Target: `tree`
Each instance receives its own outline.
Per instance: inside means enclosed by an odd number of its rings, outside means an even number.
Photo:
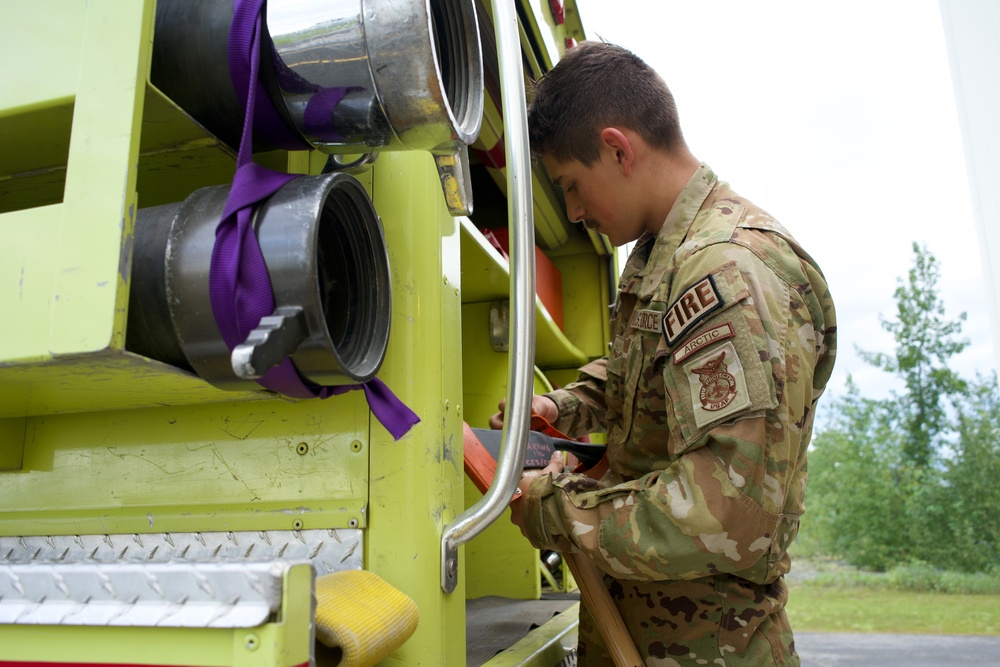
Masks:
[[[958,437],[952,454],[946,461],[943,484],[939,488],[941,498],[935,504],[943,509],[942,524],[946,532],[932,548],[947,550],[947,560],[954,562],[959,569],[977,571],[1000,567],[1000,492],[1000,394],[995,373],[987,377],[980,377],[972,383],[962,402],[958,404]]]
[[[894,336],[896,344],[895,356],[858,350],[862,358],[876,367],[900,376],[907,388],[900,403],[905,415],[902,425],[908,435],[903,452],[905,457],[918,467],[927,468],[933,461],[941,434],[949,427],[946,399],[966,392],[967,385],[948,365],[950,358],[965,349],[969,341],[956,339],[967,316],[963,311],[955,321],[945,319],[944,304],[938,297],[937,286],[940,272],[937,261],[928,250],[913,243],[914,263],[905,282],[901,278],[894,293],[897,309],[895,321],[880,318],[883,328]]]
[[[809,458],[809,480],[807,494],[807,513],[803,525],[803,542],[827,555],[843,558],[854,565],[883,571],[910,557],[911,533],[906,506],[913,484],[912,471],[901,457],[903,433],[898,427],[898,411],[894,399],[875,400],[861,396],[856,384],[849,377],[847,395],[833,403],[830,425],[816,434]]]
[[[995,374],[969,383],[949,368],[950,359],[968,344],[959,338],[964,313],[956,320],[947,320],[937,292],[939,269],[936,260],[926,249],[914,244],[914,266],[895,289],[896,319],[880,321],[895,339],[895,355],[859,351],[864,359],[881,369],[899,376],[906,389],[882,400],[864,397],[850,378],[846,395],[828,407],[828,425],[815,436],[809,458],[808,514],[803,526],[803,541],[815,550],[845,559],[854,565],[881,570],[918,561],[950,569],[980,571],[998,567],[1000,560],[1000,472],[1000,395]]]

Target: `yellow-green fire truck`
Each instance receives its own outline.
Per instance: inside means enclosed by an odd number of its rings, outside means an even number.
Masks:
[[[530,394],[571,381],[578,366],[605,353],[617,265],[608,240],[566,220],[560,195],[528,159],[524,118],[526,86],[585,35],[574,0],[38,0],[0,5],[0,666],[111,665],[182,667],[348,665],[553,665],[571,659],[576,637],[575,583],[557,556],[533,550],[504,516],[527,446]],[[483,496],[463,470],[463,426],[484,427],[502,397],[510,406],[493,487]],[[224,228],[242,230],[236,259],[259,250],[264,276],[225,261]],[[245,287],[224,277],[247,275],[269,310],[249,324]],[[252,203],[233,205],[239,173],[248,174]],[[308,396],[267,378],[287,371]],[[281,185],[261,196],[266,178],[279,178]]]

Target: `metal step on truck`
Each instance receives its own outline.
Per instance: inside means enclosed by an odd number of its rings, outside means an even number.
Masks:
[[[529,159],[525,126],[526,82],[543,74],[585,33],[574,0],[37,0],[0,6],[0,592],[0,667],[108,666],[571,665],[577,625],[575,582],[557,555],[535,551],[504,516],[525,456],[531,393],[568,383],[579,366],[605,354],[617,263],[607,239],[566,220],[560,195]],[[484,427],[502,397],[509,406],[493,486],[482,494],[464,474],[464,426]]]

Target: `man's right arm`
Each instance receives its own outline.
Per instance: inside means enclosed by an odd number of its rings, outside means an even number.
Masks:
[[[606,431],[606,412],[605,387],[607,379],[607,358],[601,358],[586,365],[580,369],[578,379],[564,387],[545,394],[550,399],[554,402],[558,410],[558,416],[554,421],[550,420],[556,428],[572,438],[580,437],[589,433]]]
[[[576,438],[589,433],[606,431],[606,407],[604,391],[607,378],[606,357],[594,361],[579,369],[578,379],[567,386],[542,395],[534,394],[532,400],[532,410],[543,417],[564,434]],[[505,400],[501,400],[498,407],[499,411],[490,417],[489,423],[491,429],[502,429],[504,421]]]

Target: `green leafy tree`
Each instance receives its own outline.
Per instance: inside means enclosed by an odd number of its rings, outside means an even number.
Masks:
[[[969,571],[1000,570],[1000,442],[1000,394],[995,373],[987,377],[978,377],[961,401],[956,404],[958,412],[958,435],[951,454],[946,460],[942,484],[937,487],[933,507],[939,509],[937,517],[928,517],[932,525],[923,534],[929,536],[939,533],[939,539],[925,548],[929,561],[952,564],[955,568]]]
[[[967,388],[965,383],[948,365],[951,358],[966,348],[968,341],[958,339],[966,313],[961,313],[957,320],[946,320],[944,305],[938,295],[937,287],[940,271],[937,261],[928,250],[914,243],[914,263],[905,281],[900,279],[894,293],[897,309],[895,321],[880,318],[883,328],[894,336],[896,344],[895,355],[857,350],[862,358],[876,367],[899,376],[907,387],[900,406],[905,414],[902,425],[908,435],[902,454],[916,466],[927,467],[933,462],[940,436],[949,428],[948,399],[964,393]]]
[[[846,395],[828,407],[828,426],[816,433],[809,458],[808,512],[801,537],[808,549],[843,558],[854,565],[880,570],[913,563],[925,563],[949,569],[980,571],[1000,568],[1000,406],[1000,396],[995,375],[967,383],[949,367],[951,359],[968,345],[958,338],[965,315],[948,321],[937,291],[939,269],[936,260],[926,249],[914,244],[914,266],[895,291],[896,319],[881,321],[896,341],[895,355],[859,351],[870,364],[900,377],[906,389],[880,401],[864,397],[850,378]]]
[[[848,394],[832,405],[831,424],[816,435],[810,452],[806,518],[803,524],[802,542],[825,554],[842,558],[857,566],[883,570],[909,557],[911,541],[905,506],[913,484],[911,470],[901,456],[903,435],[898,426],[896,400],[875,400],[861,396],[855,383],[848,379]]]

